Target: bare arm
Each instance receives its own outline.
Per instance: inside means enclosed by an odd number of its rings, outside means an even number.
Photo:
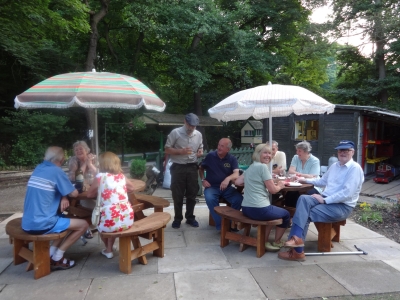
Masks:
[[[277,185],[275,185],[274,181],[271,179],[267,180],[265,180],[264,183],[267,189],[271,194],[275,194],[279,192],[284,186],[284,183],[282,181],[278,181]]]
[[[296,172],[296,167],[294,166],[290,166],[289,170],[288,171],[289,174],[295,174]]]
[[[67,195],[74,198],[78,196],[79,192],[75,189],[74,191]]]
[[[171,155],[184,155],[188,154],[188,150],[193,151],[190,147],[188,147],[180,149],[170,148],[166,147],[165,149],[165,153]]]
[[[202,186],[205,188],[207,188],[211,186],[209,182],[205,179],[204,178],[204,170],[200,164],[199,171],[198,170],[199,174],[199,175],[202,181]]]
[[[90,198],[95,198],[97,196],[98,188],[99,184],[97,178],[93,181],[93,182],[88,191],[87,192],[87,197]]]
[[[135,189],[134,184],[128,179],[126,179],[126,185],[128,194],[129,192],[133,192]]]
[[[244,186],[244,173],[238,177],[235,181],[235,185],[238,186]]]
[[[235,181],[239,176],[239,169],[235,169],[231,175],[227,177],[221,182],[220,186],[220,190],[225,190],[231,183],[231,181]]]

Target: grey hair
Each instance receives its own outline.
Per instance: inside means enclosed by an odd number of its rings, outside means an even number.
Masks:
[[[295,145],[296,150],[297,149],[300,149],[304,151],[305,152],[310,153],[312,149],[312,147],[310,143],[306,141],[302,141]]]
[[[82,146],[86,151],[88,154],[90,151],[90,149],[85,141],[81,140],[81,141],[80,140],[76,141],[73,145],[73,149],[75,149],[75,147],[80,146]]]
[[[272,145],[274,145],[275,144],[278,148],[278,142],[274,140],[272,140]],[[269,145],[269,142],[266,142],[267,145]]]
[[[228,137],[227,140],[228,138],[228,144],[227,146],[230,150],[232,147],[232,142]]]
[[[49,161],[53,163],[57,162],[61,162],[64,157],[64,153],[63,148],[55,146],[51,146],[46,150],[44,159],[45,161]]]
[[[266,151],[271,153],[271,149],[269,145],[265,144],[259,144],[255,149],[253,154],[252,157],[253,161],[258,162],[260,162],[261,153]]]

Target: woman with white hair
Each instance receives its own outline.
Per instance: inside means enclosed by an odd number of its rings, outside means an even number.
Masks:
[[[309,179],[318,177],[320,173],[320,160],[316,157],[311,154],[312,147],[310,143],[306,141],[302,141],[295,145],[296,150],[296,154],[292,159],[288,173],[290,174],[294,174],[298,177],[303,177]],[[287,192],[285,196],[285,205],[291,207],[296,207],[297,201],[300,195],[299,192]],[[322,189],[318,188],[311,189],[312,193],[320,193]]]
[[[73,150],[75,155],[70,158],[68,164],[69,174],[69,178],[71,182],[75,182],[75,175],[78,168],[81,169],[84,176],[84,185],[87,187],[91,185],[94,178],[98,172],[96,165],[96,157],[94,154],[90,153],[90,149],[85,141],[81,141],[77,140],[73,145]],[[87,203],[87,201],[82,201],[81,205],[85,207],[93,209],[96,203]],[[84,235],[84,237],[89,239],[93,238],[92,232],[89,228]]]

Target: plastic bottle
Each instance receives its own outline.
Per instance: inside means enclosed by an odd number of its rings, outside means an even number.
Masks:
[[[75,173],[75,188],[79,191],[77,192],[81,193],[83,189],[84,177],[82,169],[80,167],[80,163],[78,160],[78,167]]]
[[[333,153],[332,157],[329,158],[328,163],[328,168],[333,164],[338,161],[338,159]]]

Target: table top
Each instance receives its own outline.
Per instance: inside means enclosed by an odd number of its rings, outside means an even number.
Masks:
[[[286,186],[280,191],[284,192],[293,191],[297,191],[308,190],[314,187],[313,184],[304,183],[300,185],[302,186]]]
[[[145,182],[141,180],[129,178],[128,180],[130,180],[134,186],[135,188],[133,192],[135,192],[135,193],[144,191],[146,187],[146,182]]]

